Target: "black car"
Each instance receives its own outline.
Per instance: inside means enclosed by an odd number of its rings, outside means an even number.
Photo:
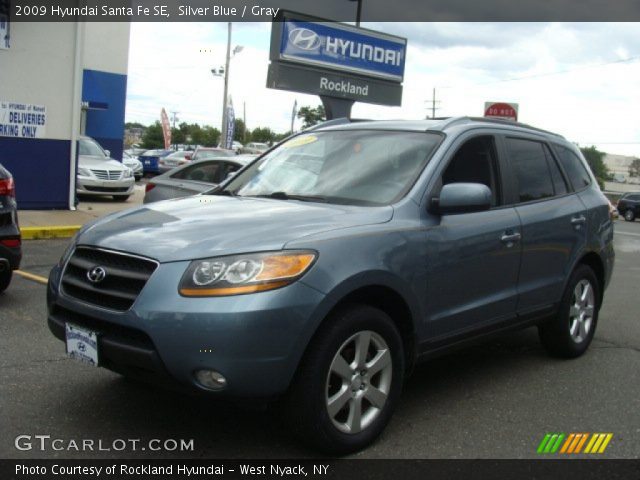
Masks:
[[[640,192],[630,192],[622,195],[617,204],[617,208],[620,215],[624,217],[626,221],[634,221],[636,217],[640,216]]]
[[[22,255],[21,248],[21,239],[17,216],[17,206],[15,196],[15,184],[12,175],[0,163],[0,292],[3,292],[9,286],[12,275],[12,271],[18,269]]]

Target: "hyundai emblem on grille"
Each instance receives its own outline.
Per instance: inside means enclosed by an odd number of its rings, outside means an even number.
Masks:
[[[106,277],[106,271],[102,266],[97,266],[90,269],[87,273],[87,278],[90,282],[95,283],[99,283],[103,281]]]

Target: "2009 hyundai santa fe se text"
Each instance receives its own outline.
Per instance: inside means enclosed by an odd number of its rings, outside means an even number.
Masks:
[[[51,273],[48,288],[49,327],[73,356],[133,377],[223,396],[276,399],[299,437],[326,451],[342,454],[365,447],[381,433],[397,405],[405,376],[416,362],[483,335],[507,329],[538,325],[542,345],[553,355],[570,358],[584,354],[594,336],[604,292],[613,270],[613,227],[608,204],[578,149],[560,136],[515,122],[465,118],[418,121],[331,121],[282,142],[208,194],[156,203],[110,215],[81,230]]]

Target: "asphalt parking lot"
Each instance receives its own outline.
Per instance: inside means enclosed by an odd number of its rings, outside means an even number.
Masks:
[[[613,280],[606,294],[594,343],[584,357],[565,362],[548,357],[539,345],[535,328],[513,334],[420,365],[409,379],[397,413],[379,441],[356,458],[535,458],[537,446],[546,432],[613,432],[610,446],[599,458],[638,458],[640,449],[640,306],[638,299],[640,276],[640,222],[616,222],[616,265]],[[254,411],[130,382],[107,370],[88,367],[66,358],[63,344],[52,336],[46,325],[45,286],[17,275],[8,291],[0,297],[0,458],[103,458],[108,457],[285,458],[314,456],[291,440],[273,412]],[[16,436],[41,434],[68,440],[93,439],[194,439],[194,452],[114,451],[19,451],[13,446]],[[22,271],[45,277],[68,243],[62,240],[26,241]]]

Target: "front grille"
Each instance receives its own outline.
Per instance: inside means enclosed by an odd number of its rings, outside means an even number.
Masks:
[[[132,305],[158,264],[154,261],[126,254],[88,247],[77,247],[67,264],[62,279],[62,290],[67,295],[91,304],[117,311],[127,311]],[[88,273],[95,267],[102,267],[106,273],[103,280],[96,283],[89,280]]]
[[[91,169],[91,171],[98,179],[105,180],[119,180],[121,177],[123,172],[119,170],[107,170]]]
[[[88,191],[98,192],[103,193],[121,193],[126,192],[130,189],[127,187],[102,187],[88,186],[84,186],[84,188]]]

